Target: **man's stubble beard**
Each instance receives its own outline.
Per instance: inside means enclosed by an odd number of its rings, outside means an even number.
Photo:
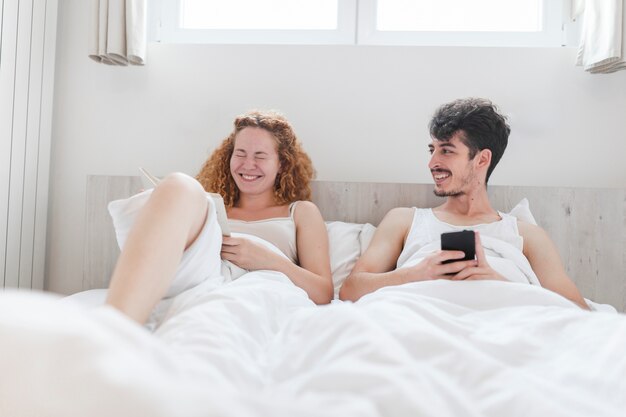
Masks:
[[[438,191],[436,187],[434,190],[434,194],[439,197],[458,197],[466,194],[466,192],[462,189],[472,183],[475,178],[475,173],[473,167],[474,166],[470,166],[469,172],[465,176],[460,187],[455,190],[447,191]]]

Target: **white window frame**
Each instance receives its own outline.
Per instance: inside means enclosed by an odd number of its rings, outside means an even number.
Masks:
[[[150,38],[154,41],[168,43],[196,43],[221,44],[355,44],[357,0],[338,0],[338,27],[334,30],[241,30],[183,29],[175,17],[180,9],[180,0],[153,0],[153,13],[157,14],[151,16]]]
[[[359,0],[359,7],[357,43],[363,45],[408,45],[431,46],[480,46],[503,47],[528,47],[561,46],[565,44],[563,25],[565,13],[564,6],[568,1],[545,0],[543,14],[543,30],[539,32],[451,32],[439,31],[435,32],[427,31],[376,31],[376,8],[377,0]]]
[[[571,5],[569,0],[544,0],[543,30],[539,32],[458,32],[376,31],[376,0],[339,0],[338,25],[337,30],[231,30],[181,29],[178,21],[180,0],[150,0],[149,14],[150,30],[149,40],[166,43],[229,44],[271,44],[294,45],[388,45],[496,47],[545,47],[576,46],[580,28],[579,22],[571,22],[569,18]]]

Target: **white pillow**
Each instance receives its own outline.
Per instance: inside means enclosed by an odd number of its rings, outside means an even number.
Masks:
[[[533,224],[534,225],[538,225],[533,215],[530,210],[529,206],[529,202],[527,198],[523,198],[508,214],[513,216],[522,221]]]
[[[376,227],[371,224],[367,223],[363,225],[363,228],[359,236],[359,240],[361,248],[360,251],[360,255],[364,255],[363,254],[369,245],[376,231]]]
[[[108,210],[111,216],[113,223],[117,241],[120,248],[123,247],[138,214],[149,198],[153,190],[154,189],[147,189],[128,198],[111,201],[108,205]]]
[[[328,232],[331,269],[332,274],[335,298],[337,297],[340,287],[351,271],[356,261],[369,243],[375,227],[369,223],[363,224],[352,223],[336,221],[326,222]]]

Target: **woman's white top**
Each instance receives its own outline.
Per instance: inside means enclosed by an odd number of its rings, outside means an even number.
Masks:
[[[297,248],[296,241],[296,228],[294,218],[295,208],[298,202],[292,202],[289,207],[289,216],[252,221],[248,221],[232,219],[228,220],[231,232],[236,233],[241,233],[253,235],[263,239],[273,244],[294,263],[298,264]]]

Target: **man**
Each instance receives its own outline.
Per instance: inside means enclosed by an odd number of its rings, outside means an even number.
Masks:
[[[383,287],[417,281],[437,279],[460,280],[500,280],[536,283],[565,297],[584,308],[588,307],[575,285],[566,274],[555,246],[543,229],[497,211],[491,206],[487,192],[488,179],[505,150],[510,130],[505,118],[489,100],[470,98],[457,100],[440,107],[429,124],[432,141],[429,145],[431,156],[429,167],[433,177],[435,194],[447,198],[444,204],[433,209],[396,208],[391,210],[381,222],[367,250],[356,264],[340,291],[340,299],[356,301],[364,295]],[[439,250],[441,233],[464,229],[475,230],[476,260],[462,260],[464,251]],[[504,259],[503,253],[511,255],[509,259]]]

